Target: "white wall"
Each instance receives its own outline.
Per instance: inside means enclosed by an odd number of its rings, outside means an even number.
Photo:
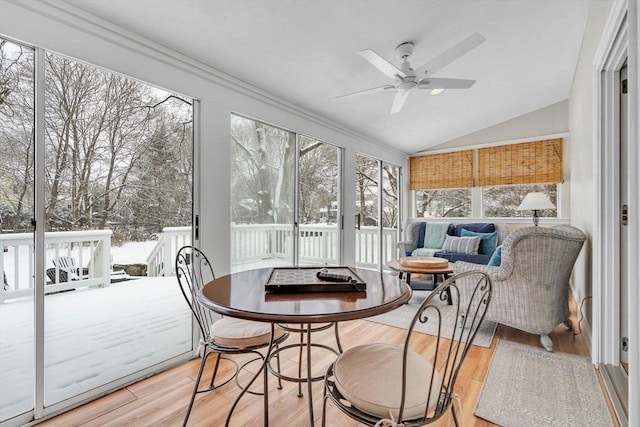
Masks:
[[[230,272],[230,181],[230,113],[235,112],[314,137],[345,148],[345,178],[344,189],[345,241],[354,242],[355,186],[355,153],[362,153],[403,167],[407,158],[406,154],[366,140],[362,137],[260,90],[249,86],[202,64],[118,28],[110,23],[91,16],[69,5],[59,2],[44,3],[30,0],[18,2],[0,0],[0,36],[8,38],[75,58],[199,100],[200,104],[199,131],[201,144],[196,162],[200,167],[200,191],[194,196],[200,203],[202,248],[212,257],[218,275]],[[353,247],[345,245],[345,263],[354,258]]]
[[[547,135],[563,134],[569,131],[569,109],[568,100],[559,102],[514,118],[430,148],[430,150],[448,149],[490,143],[529,139],[535,139]]]
[[[572,195],[571,196],[572,225],[582,229],[587,235],[588,239],[577,261],[574,271],[574,283],[575,299],[580,302],[584,298],[592,295],[592,250],[591,245],[594,233],[595,185],[593,173],[595,169],[595,139],[593,133],[594,125],[593,120],[594,116],[593,69],[594,56],[612,5],[613,0],[592,1],[585,30],[585,34],[569,99],[569,114],[571,158],[570,162]],[[586,310],[587,320],[591,325],[590,310]]]

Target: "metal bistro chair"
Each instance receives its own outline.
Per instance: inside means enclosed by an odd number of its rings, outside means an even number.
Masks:
[[[239,387],[243,388],[238,381],[238,372],[249,363],[266,357],[257,350],[269,347],[271,336],[271,327],[269,323],[256,322],[228,317],[221,318],[209,309],[201,305],[197,299],[197,294],[205,284],[215,279],[212,266],[203,252],[192,246],[184,246],[177,253],[175,264],[176,272],[180,289],[192,312],[198,324],[201,333],[200,346],[198,350],[203,349],[201,363],[183,425],[186,426],[197,394],[214,390],[228,383],[234,379]],[[225,358],[235,364],[235,371],[231,377],[218,384],[214,384],[220,361],[221,355],[245,354],[253,353],[257,356],[239,367],[233,360]],[[212,353],[217,356],[209,388],[199,390],[199,386],[207,359]],[[274,330],[274,345],[278,345],[288,337],[288,333],[277,326]],[[258,394],[247,389],[247,392],[254,394]]]
[[[325,379],[322,419],[322,426],[325,426],[327,400],[329,399],[346,415],[368,426],[384,425],[420,426],[434,422],[450,409],[456,427],[459,423],[452,403],[456,397],[454,387],[460,368],[482,322],[491,298],[492,286],[490,277],[484,272],[471,271],[451,277],[437,287],[419,307],[407,331],[404,345],[376,343],[357,346],[347,350],[328,368]],[[436,322],[438,335],[434,337],[435,342],[429,345],[427,350],[420,353],[410,347],[416,323]],[[450,290],[457,315],[448,320],[451,325],[445,325],[440,308],[446,298],[446,290]],[[460,290],[455,280],[463,277],[469,278],[465,283],[473,282],[469,294],[474,295],[466,306],[460,308]],[[436,298],[442,300],[438,304]]]

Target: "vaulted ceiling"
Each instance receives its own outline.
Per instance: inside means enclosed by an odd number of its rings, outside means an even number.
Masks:
[[[202,62],[323,117],[355,131],[372,140],[408,153],[414,153],[567,99],[570,91],[589,7],[590,0],[249,0],[66,0],[74,5],[140,35]],[[357,53],[364,49],[371,49],[398,67],[401,63],[393,49],[403,42],[412,41],[416,47],[409,61],[416,68],[475,33],[481,34],[486,41],[430,76],[477,80],[470,89],[451,89],[432,97],[428,90],[412,90],[401,112],[390,114],[394,90],[335,100],[340,95],[389,84],[393,81]]]

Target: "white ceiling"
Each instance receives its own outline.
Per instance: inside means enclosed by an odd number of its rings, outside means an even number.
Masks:
[[[589,7],[588,0],[253,0],[67,0],[74,5],[258,87],[370,138],[410,154],[567,99],[569,95]],[[356,53],[368,47],[398,66],[393,50],[401,42],[412,41],[416,47],[410,61],[415,68],[477,31],[488,40],[433,76],[478,80],[470,90],[447,90],[439,96],[430,96],[428,91],[413,90],[401,112],[391,115],[392,91],[336,100],[336,96],[391,83],[389,79]]]

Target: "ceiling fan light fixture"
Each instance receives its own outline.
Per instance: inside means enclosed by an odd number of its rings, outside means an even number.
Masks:
[[[365,49],[358,52],[362,57],[386,76],[393,80],[392,84],[370,89],[363,90],[349,94],[336,97],[341,98],[389,90],[394,90],[395,94],[390,114],[398,113],[402,108],[409,93],[415,89],[422,89],[434,96],[442,93],[446,89],[470,89],[476,81],[467,79],[435,78],[430,76],[478,46],[486,40],[482,35],[476,33],[441,53],[414,70],[409,62],[409,58],[413,52],[414,46],[412,42],[403,42],[393,50],[402,62],[398,67],[371,49]]]

